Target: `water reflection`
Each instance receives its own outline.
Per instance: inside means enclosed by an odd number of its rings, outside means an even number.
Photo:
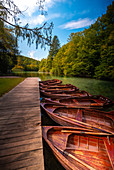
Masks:
[[[27,77],[39,77],[39,75],[43,78],[46,74],[35,72],[31,72],[27,71],[25,72],[13,72],[12,74],[16,76]]]

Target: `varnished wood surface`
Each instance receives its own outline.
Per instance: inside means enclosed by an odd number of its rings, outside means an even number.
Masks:
[[[69,107],[69,108],[63,106],[59,106],[52,104],[41,103],[42,108],[45,110],[50,117],[52,119],[56,122],[61,125],[68,126],[76,126],[87,127],[96,130],[97,127],[97,130],[103,131],[107,132],[112,133],[114,134],[114,116],[113,118],[114,113],[113,111],[112,115],[113,113],[112,118],[107,114],[111,112],[105,112],[97,110],[87,109],[81,109]]]
[[[13,89],[11,91],[0,98],[0,170],[6,170],[21,169],[26,170],[24,169],[31,170],[44,170],[43,149],[42,141],[41,122],[40,102],[39,87],[39,82],[38,77],[34,78],[27,78],[21,83]]]
[[[57,98],[59,99],[45,98],[45,102],[48,103],[53,103],[65,106],[75,107],[78,108],[76,107],[81,108],[102,108],[106,106],[110,106],[113,105],[113,101],[103,96],[90,96],[92,97],[82,98],[68,98],[64,99],[66,98],[61,99]]]
[[[60,91],[56,92],[52,91],[47,92],[44,90],[40,90],[41,94],[41,96],[45,97],[54,98],[54,99],[57,98],[58,99],[59,97],[59,99],[63,98],[67,98],[72,97],[81,98],[90,96],[90,94],[88,92],[84,91]]]
[[[69,91],[73,90],[74,91],[78,91],[79,89],[79,88],[70,84],[63,85],[61,84],[59,85],[52,86],[44,87],[40,86],[40,90],[51,91],[56,91],[54,92],[63,91]]]
[[[41,81],[40,82],[40,86],[45,87],[56,85],[61,84],[63,82],[61,80],[55,79],[51,79],[53,80]]]
[[[46,126],[48,127],[43,127],[43,137],[50,147],[57,158],[66,169],[81,169],[83,170],[88,169],[95,170],[102,169],[111,170],[114,168],[113,163],[114,165],[114,149],[113,151],[114,143],[114,136],[107,137],[107,135],[96,135],[91,132],[89,132],[89,129],[79,129],[71,127],[57,126],[50,127]],[[85,134],[84,132],[87,132],[88,130],[89,134]]]

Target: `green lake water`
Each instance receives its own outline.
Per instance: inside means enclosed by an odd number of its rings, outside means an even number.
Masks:
[[[62,80],[63,84],[71,84],[77,86],[80,90],[84,90],[88,92],[93,95],[102,95],[111,99],[114,101],[114,82],[110,81],[99,80],[88,78],[70,77],[62,77],[52,76],[48,74],[43,74],[35,72],[24,72],[20,73],[16,73],[14,74],[19,76],[26,77],[39,77],[39,80],[57,79],[58,79]],[[44,157],[45,165],[45,170],[64,170],[64,169],[55,157],[52,152],[48,145],[43,140]],[[56,126],[59,124],[57,124],[51,120],[47,114],[41,109],[42,117],[42,126]],[[114,106],[108,108],[102,109],[106,111],[114,110]]]

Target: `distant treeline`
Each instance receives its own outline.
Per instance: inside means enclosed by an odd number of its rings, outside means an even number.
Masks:
[[[39,69],[39,65],[40,61],[27,57],[23,56],[17,56],[17,63],[12,69],[12,71],[21,71],[19,70],[24,71],[38,71]]]
[[[73,76],[94,77],[100,79],[106,79],[110,80],[114,79],[114,57],[113,53],[114,47],[114,11],[113,13],[114,7],[114,0],[111,5],[107,7],[107,13],[103,15],[97,19],[97,21],[88,28],[81,32],[72,33],[69,37],[68,39],[68,43],[60,48],[59,49],[56,54],[52,55],[54,54],[49,53],[49,55],[46,59],[42,59],[39,66],[39,70],[42,71],[46,72],[48,71],[54,74],[59,75]]]

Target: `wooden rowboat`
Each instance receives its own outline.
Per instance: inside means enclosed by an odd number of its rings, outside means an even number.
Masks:
[[[49,80],[41,81],[38,83],[43,83],[44,84],[56,82],[61,81],[58,79],[53,79]]]
[[[105,112],[97,110],[85,109],[71,108],[62,106],[58,106],[53,104],[41,103],[41,106],[46,112],[52,120],[53,120],[57,123],[64,126],[75,126],[87,128],[94,129],[98,129],[98,130],[114,134],[114,111],[110,112]]]
[[[62,165],[66,170],[80,170],[78,169],[85,170],[110,170],[114,169],[114,136],[109,134],[93,132],[88,130],[79,128],[79,129],[71,127],[65,127],[61,126],[55,127],[57,126],[51,127],[53,126],[47,127],[42,127],[42,131],[44,140],[45,140],[53,152],[56,157]]]
[[[39,82],[40,86],[47,87],[45,86],[50,86],[60,84],[62,83],[62,81],[57,79],[52,79],[54,80],[41,81]]]
[[[79,98],[81,99],[75,98],[59,99],[45,98],[44,101],[46,103],[54,103],[59,105],[72,107],[81,108],[96,108],[100,109],[101,108],[113,105],[114,102],[111,100],[103,96],[99,95],[97,96],[91,96],[87,98]]]
[[[85,91],[78,91],[80,90],[76,91],[57,91],[59,92],[49,91],[49,92],[42,90],[40,90],[41,96],[45,97],[54,98],[65,98],[76,97],[79,98],[92,96],[87,92]]]
[[[60,93],[63,92],[74,92],[80,90],[78,88],[74,87],[66,87],[68,88],[64,87],[66,88],[62,87],[60,88],[49,88],[51,89],[45,88],[45,90],[43,91],[48,92]],[[42,91],[41,92],[42,94]]]
[[[75,91],[79,90],[79,88],[73,85],[69,84],[61,85],[62,84],[58,85],[50,86],[44,87],[40,86],[40,90],[51,91],[64,90],[65,90],[72,89],[70,88],[77,90]]]

